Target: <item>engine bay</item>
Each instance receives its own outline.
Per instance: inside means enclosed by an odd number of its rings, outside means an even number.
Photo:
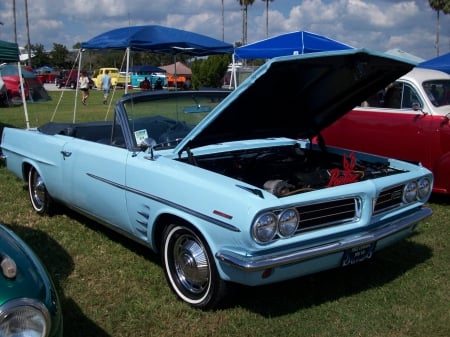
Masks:
[[[202,168],[242,181],[269,192],[276,196],[280,197],[367,180],[399,173],[403,171],[391,167],[387,159],[380,158],[376,161],[370,161],[358,159],[355,153],[350,151],[342,155],[325,151],[303,149],[296,145],[290,146],[274,147],[223,153],[205,156],[189,156],[185,161]]]

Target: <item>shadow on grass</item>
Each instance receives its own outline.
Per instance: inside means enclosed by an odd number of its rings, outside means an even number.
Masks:
[[[450,195],[438,194],[432,194],[431,198],[429,200],[430,203],[434,203],[439,204],[444,206],[446,205],[450,205]]]
[[[405,240],[376,254],[371,260],[347,267],[327,271],[287,281],[265,286],[252,287],[230,284],[230,293],[219,309],[226,310],[232,310],[237,307],[242,307],[265,317],[273,317],[280,316],[360,293],[372,288],[377,288],[392,281],[417,265],[431,258],[432,250],[427,246],[415,243],[410,240]],[[161,265],[159,256],[150,249],[110,229],[67,208],[63,207],[59,212],[64,213],[92,230],[101,232],[111,240],[155,264]]]
[[[62,308],[63,320],[64,337],[78,336],[91,337],[110,337],[108,334],[87,317],[73,299],[65,297],[61,284],[67,279],[72,272],[74,267],[72,258],[64,249],[61,245],[50,237],[45,232],[31,228],[17,225],[5,224],[24,240],[34,251],[38,255],[42,262],[46,267],[58,292]]]
[[[386,284],[428,259],[432,257],[432,251],[429,247],[409,241],[404,241],[396,245],[379,252],[369,261],[347,267],[335,269],[275,284],[258,287],[240,287],[235,289],[234,299],[239,299],[239,305],[265,317],[275,317],[313,307],[345,297],[354,295],[372,288],[377,288]]]

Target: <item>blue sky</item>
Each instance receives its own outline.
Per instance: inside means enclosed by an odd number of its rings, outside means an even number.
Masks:
[[[362,47],[382,51],[397,48],[422,58],[429,59],[437,56],[436,42],[436,12],[431,10],[427,0],[274,0],[269,3],[269,37],[293,31],[304,30],[323,35],[355,47]],[[124,26],[154,24],[188,30],[222,40],[222,29],[221,0],[32,0],[28,0],[28,11],[31,44],[43,44],[46,49],[52,49],[53,43],[64,44],[69,50],[76,42],[84,42],[101,33]],[[254,4],[248,8],[248,44],[266,38],[266,3],[262,0],[255,0]],[[224,0],[225,18],[225,41],[231,43],[242,40],[242,14],[238,0]],[[13,0],[0,0],[0,40],[14,41]],[[27,43],[24,0],[16,0],[16,18],[17,42],[21,47]],[[440,55],[450,52],[450,16],[441,14],[441,18],[439,51]]]

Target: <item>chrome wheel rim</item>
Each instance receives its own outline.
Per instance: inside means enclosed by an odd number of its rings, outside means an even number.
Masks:
[[[36,208],[41,209],[43,206],[45,201],[46,195],[46,190],[45,185],[40,175],[35,172],[32,178],[31,195],[33,202],[36,207]]]
[[[208,289],[208,285],[210,278],[210,268],[208,259],[204,248],[190,235],[181,235],[176,241],[173,247],[175,272],[178,279],[185,289],[192,293],[199,294]]]

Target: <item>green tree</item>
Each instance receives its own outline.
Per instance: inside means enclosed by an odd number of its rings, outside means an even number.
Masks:
[[[245,45],[247,44],[247,32],[248,20],[248,6],[253,4],[255,0],[238,0],[240,4],[242,12],[242,44]]]
[[[209,87],[218,88],[222,86],[222,80],[227,70],[228,65],[231,61],[231,55],[227,54],[222,55],[216,55],[210,56],[206,59],[197,59],[190,65],[192,73],[192,86],[195,90],[201,87]]]
[[[33,58],[33,66],[37,68],[38,68],[45,65],[49,65],[52,63],[48,55],[45,51],[45,47],[41,44],[37,44],[33,45],[33,43],[30,47],[31,52],[35,55]],[[26,47],[27,51],[28,49],[28,44]]]
[[[53,66],[64,68],[68,67],[67,56],[68,58],[69,52],[68,50],[64,45],[55,43],[53,45],[53,49],[51,50],[49,54],[52,61]]]
[[[437,55],[438,57],[440,53],[439,50],[440,28],[440,14],[441,10],[444,14],[449,14],[450,12],[450,0],[429,0],[429,3],[430,7],[436,11],[437,18],[436,23],[436,37],[435,46]]]
[[[268,39],[269,35],[269,2],[273,2],[275,0],[262,0],[262,1],[266,2],[266,36]]]

